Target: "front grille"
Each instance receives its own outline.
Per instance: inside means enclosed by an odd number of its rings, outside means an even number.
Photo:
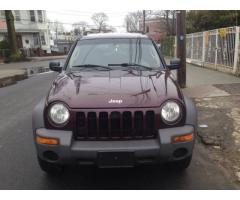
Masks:
[[[80,140],[119,140],[124,139],[128,140],[135,139],[144,139],[153,138],[156,136],[155,119],[155,112],[150,110],[145,112],[139,111],[132,112],[128,111],[121,112],[117,111],[109,112],[78,112],[76,118],[75,139]]]

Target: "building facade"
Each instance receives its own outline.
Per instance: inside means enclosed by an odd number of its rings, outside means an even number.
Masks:
[[[40,10],[14,10],[16,11],[12,11],[14,18],[15,29],[17,38],[17,45],[19,49],[24,50],[28,50],[35,51],[38,49],[40,49],[44,51],[44,53],[51,53],[50,42],[50,36],[49,29],[46,16],[46,11]],[[0,41],[6,39],[7,39],[7,29],[5,16],[5,12],[2,10],[0,12]],[[31,51],[27,51],[29,55],[29,53]]]
[[[167,32],[168,33],[165,19],[161,18],[157,18],[159,19],[146,19],[145,22],[145,30],[148,36],[152,39],[157,42],[159,42],[167,36]],[[143,30],[143,23],[144,22],[140,21],[139,26],[140,26],[140,30]]]

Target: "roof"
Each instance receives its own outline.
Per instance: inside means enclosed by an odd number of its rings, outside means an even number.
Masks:
[[[86,39],[91,39],[106,38],[148,38],[148,36],[138,33],[100,33],[96,34],[90,34],[81,38],[81,40]]]

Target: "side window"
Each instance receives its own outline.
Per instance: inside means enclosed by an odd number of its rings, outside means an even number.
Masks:
[[[146,65],[150,67],[159,67],[161,66],[161,62],[158,54],[153,44],[152,43],[150,44],[143,44],[143,48],[142,49],[143,53],[142,54],[142,58],[141,60],[143,65]]]
[[[72,66],[76,65],[78,58],[79,60],[80,54],[80,49],[82,49],[77,46],[76,45],[71,56],[68,66]]]

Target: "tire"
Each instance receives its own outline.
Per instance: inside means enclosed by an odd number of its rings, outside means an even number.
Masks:
[[[52,175],[56,175],[61,174],[64,170],[64,166],[57,164],[51,163],[41,159],[41,158],[38,157],[38,161],[40,168],[48,174]]]
[[[176,161],[169,163],[170,164],[170,168],[177,171],[183,171],[188,168],[190,164],[192,159],[192,155],[182,160]]]

